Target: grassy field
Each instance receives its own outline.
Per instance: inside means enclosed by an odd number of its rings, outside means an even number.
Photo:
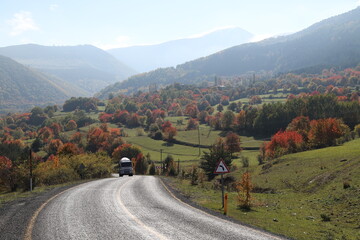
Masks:
[[[34,188],[33,192],[27,191],[23,191],[21,190],[13,192],[9,192],[6,190],[0,188],[0,208],[4,204],[8,202],[23,198],[25,198],[35,196],[40,193],[45,192],[58,187],[68,186],[74,184],[78,184],[83,183],[94,180],[94,179],[90,180],[83,180],[61,184],[49,186],[41,186]]]
[[[285,156],[265,165],[257,166],[254,159],[255,153],[246,153],[251,157],[249,170],[252,175],[253,184],[259,188],[258,193],[253,193],[253,206],[251,211],[245,211],[239,210],[235,192],[229,192],[229,215],[241,221],[267,230],[276,233],[282,234],[294,239],[360,239],[360,138],[340,146],[333,147],[293,154]],[[202,205],[216,211],[221,211],[221,192],[214,189],[214,182],[205,182],[196,186],[191,186],[188,180],[172,179],[173,185],[193,200]],[[237,162],[238,170],[231,174],[239,180],[245,169]]]

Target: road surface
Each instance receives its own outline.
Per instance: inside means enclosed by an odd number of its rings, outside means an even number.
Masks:
[[[194,208],[180,201],[165,188],[160,179],[152,176],[139,176],[127,177],[120,178],[111,178],[94,181],[79,185],[55,196],[44,204],[36,213],[29,225],[25,239],[43,240],[60,239],[198,239],[274,239],[280,238],[264,232],[221,219]]]

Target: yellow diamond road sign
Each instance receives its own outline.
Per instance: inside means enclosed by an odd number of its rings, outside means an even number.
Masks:
[[[222,159],[218,164],[214,172],[215,174],[219,174],[228,173],[230,172],[225,163]]]

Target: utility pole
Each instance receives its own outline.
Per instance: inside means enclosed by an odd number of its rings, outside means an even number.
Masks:
[[[30,148],[29,153],[29,165],[30,181],[30,191],[34,190],[33,189],[33,184],[32,179],[33,181],[32,176],[33,178],[32,167],[32,151]]]
[[[198,137],[199,151],[198,156],[202,155],[201,154],[200,143],[200,125],[198,125]]]
[[[162,159],[162,153],[163,149],[160,149],[160,159],[161,163],[162,173],[163,175],[164,169],[164,165]]]

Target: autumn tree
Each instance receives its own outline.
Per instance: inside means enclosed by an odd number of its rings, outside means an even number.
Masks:
[[[49,155],[54,154],[56,154],[61,146],[63,145],[63,142],[59,139],[53,139],[53,141],[52,139],[48,145],[47,150],[47,151]]]
[[[58,151],[57,154],[60,155],[70,155],[68,156],[76,155],[80,154],[82,152],[75,144],[71,143],[66,143],[61,146],[60,146]]]
[[[193,118],[190,118],[188,121],[186,128],[186,130],[193,130],[197,129],[197,128],[199,124],[197,120]]]
[[[242,176],[242,180],[241,181],[237,183],[237,193],[238,193],[237,197],[238,203],[240,208],[247,210],[250,210],[251,206],[252,199],[251,192],[252,188],[253,190],[253,186],[251,181],[251,177],[249,172],[245,172]]]
[[[69,120],[67,124],[65,126],[65,130],[67,131],[71,131],[77,129],[77,123],[73,120]]]
[[[121,158],[126,157],[130,159],[134,158],[135,159],[141,151],[139,147],[129,144],[122,144],[122,145],[116,148],[113,152],[112,156],[115,161],[118,162]]]
[[[240,137],[236,134],[232,132],[229,132],[226,136],[225,141],[226,149],[232,154],[236,152],[240,152],[241,151],[240,142]]]
[[[294,118],[289,124],[286,129],[288,131],[295,131],[302,135],[302,136],[305,142],[306,141],[308,140],[308,133],[310,129],[310,121],[308,117],[302,116],[301,116]]]
[[[147,173],[148,167],[148,163],[142,153],[139,153],[136,158],[135,165],[135,170],[136,174],[141,174],[143,175]]]
[[[272,137],[270,142],[266,144],[266,157],[272,159],[281,156],[285,154],[301,151],[303,149],[304,145],[303,137],[298,132],[294,131],[279,131],[273,136]]]
[[[164,134],[165,135],[163,135],[166,140],[171,141],[173,140],[177,133],[177,131],[175,127],[173,127],[171,122],[169,121],[165,121],[162,125],[162,130]]]
[[[14,185],[13,166],[12,161],[8,158],[4,156],[0,156],[0,183],[5,186],[6,186],[12,190],[10,191],[14,191]]]
[[[330,118],[326,119],[312,120],[310,123],[309,139],[310,143],[313,147],[324,147],[331,146],[335,144],[335,140],[340,137],[343,136],[346,131],[349,131],[347,126],[343,124],[341,120],[333,118]]]

